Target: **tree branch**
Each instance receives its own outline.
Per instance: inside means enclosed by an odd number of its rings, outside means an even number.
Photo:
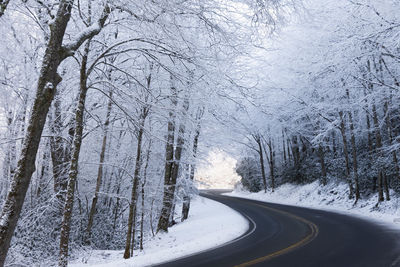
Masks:
[[[73,55],[78,48],[87,40],[93,37],[99,33],[102,29],[103,28],[108,17],[111,12],[111,10],[108,3],[106,3],[103,10],[101,15],[97,22],[94,23],[90,26],[85,29],[80,33],[78,35],[75,39],[75,40],[62,46],[62,51],[63,57],[64,59],[68,57]]]

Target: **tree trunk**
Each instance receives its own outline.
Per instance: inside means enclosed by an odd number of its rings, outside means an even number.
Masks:
[[[355,140],[354,125],[351,111],[348,112],[350,127],[351,143],[352,149],[353,167],[354,183],[355,189],[354,187],[355,193],[355,202],[359,201],[360,195],[359,185],[358,170],[357,151],[356,143]]]
[[[173,165],[174,157],[174,150],[175,130],[175,126],[177,99],[177,95],[176,88],[171,84],[171,95],[170,97],[172,105],[169,114],[168,129],[165,158],[166,156],[164,179],[164,185],[163,202],[160,217],[158,222],[157,231],[167,231],[172,203],[174,197],[175,187],[175,182],[172,175],[174,164]]]
[[[269,161],[270,170],[271,186],[272,192],[274,192],[275,186],[275,176],[274,172],[275,164],[275,154],[273,146],[271,137],[270,136],[268,144],[269,150],[269,154],[270,154],[269,158],[270,162]]]
[[[321,144],[319,144],[318,149],[318,155],[320,160],[321,170],[321,184],[325,186],[327,183],[327,176],[325,164],[325,158],[324,153],[325,155],[323,148]]]
[[[373,117],[374,129],[376,141],[376,146],[378,153],[378,160],[381,156],[382,140],[379,125],[376,108],[375,104],[373,102],[372,107]],[[381,167],[379,165],[378,186],[378,203],[382,201],[384,201],[383,190],[382,185],[383,187],[383,180],[382,182],[383,176],[383,172]]]
[[[144,219],[145,199],[145,188],[147,177],[147,173],[149,162],[151,150],[151,146],[152,142],[150,138],[149,142],[149,146],[146,155],[146,161],[144,169],[143,177],[142,177],[141,196],[142,197],[141,199],[142,203],[141,208],[141,215],[140,234],[140,249],[142,252],[143,248],[143,242],[144,234],[143,236],[144,226]]]
[[[253,136],[256,142],[257,142],[258,148],[257,153],[258,151],[260,163],[261,168],[262,180],[263,178],[264,191],[266,194],[267,190],[267,185],[265,171],[264,161],[263,152],[261,141],[261,138],[258,133],[257,135]]]
[[[287,152],[287,156],[289,164],[290,162],[292,157],[291,156],[291,147],[290,140],[289,136],[286,140]]]
[[[284,163],[288,162],[287,161],[286,151],[285,140],[284,132],[282,129],[282,147],[283,155]]]
[[[360,197],[358,171],[357,150],[355,138],[354,127],[352,112],[348,111],[349,122],[351,139],[352,152],[353,164],[352,163],[353,169],[354,180],[355,192],[355,202],[356,204]],[[346,95],[348,99],[349,104],[350,102],[350,95],[349,90],[350,89],[346,88]]]
[[[292,149],[291,147],[293,159],[295,168],[298,169],[300,165],[300,154],[298,142],[298,138],[297,135],[294,135],[292,138]]]
[[[94,196],[92,200],[92,203],[88,219],[88,223],[86,231],[86,242],[90,244],[91,235],[91,231],[93,223],[94,217],[96,211],[96,207],[101,184],[102,184],[103,172],[103,166],[105,158],[105,154],[107,142],[108,130],[110,120],[112,105],[112,91],[110,91],[109,96],[110,100],[109,100],[107,108],[106,119],[104,123],[104,130],[101,150],[98,169],[96,187]]]
[[[83,124],[86,98],[88,89],[87,84],[87,62],[90,46],[90,38],[86,44],[84,49],[80,71],[80,89],[77,108],[76,106],[75,121],[75,128],[72,151],[66,197],[63,214],[60,237],[60,244],[59,267],[66,267],[68,263],[68,252],[69,238],[73,208],[76,182],[78,173],[78,167],[80,150],[82,142],[84,125]]]
[[[192,151],[193,153],[193,161],[195,161],[197,154],[198,142],[200,134],[200,122],[201,116],[202,116],[204,111],[203,109],[199,109],[201,115],[197,118],[198,122],[194,138]],[[183,203],[182,212],[182,217],[181,221],[183,221],[187,219],[189,215],[190,205],[190,197],[189,195],[185,195]],[[190,166],[190,172],[189,176],[190,182],[194,180],[195,169],[196,163],[192,163]]]
[[[36,197],[39,198],[40,198],[42,192],[46,184],[45,181],[45,176],[47,176],[49,169],[49,163],[48,156],[49,158],[47,146],[49,146],[48,142],[46,142],[46,146],[43,152],[42,159],[42,164],[39,178],[38,179],[37,184]]]
[[[337,148],[336,139],[336,135],[335,131],[332,131],[332,145],[333,157],[336,158],[337,154]]]
[[[15,173],[16,167],[16,153],[17,145],[14,139],[17,137],[18,133],[16,129],[16,121],[13,117],[13,112],[9,110],[6,114],[7,130],[7,136],[9,140],[3,163],[3,183],[1,189],[1,197],[6,196],[9,188],[10,183]]]
[[[373,154],[373,146],[371,130],[371,124],[370,117],[368,113],[369,107],[368,108],[368,103],[366,90],[364,87],[365,108],[366,112],[366,121],[368,137],[368,147],[369,153]]]
[[[53,108],[54,112],[50,112],[49,118],[50,120],[50,130],[52,135],[50,139],[50,151],[51,155],[53,176],[54,184],[54,192],[59,201],[59,207],[61,212],[64,203],[68,180],[68,165],[70,161],[71,157],[70,151],[71,145],[69,142],[62,138],[63,125],[62,120],[61,104],[61,100],[57,98],[54,102]],[[71,143],[73,139],[73,133],[72,129],[69,133]]]
[[[136,162],[133,180],[133,183],[131,197],[131,201],[129,206],[129,210],[128,225],[124,256],[122,256],[126,259],[131,258],[134,244],[135,232],[136,213],[137,207],[137,195],[138,187],[141,165],[141,151],[142,141],[145,123],[145,121],[147,114],[147,108],[143,108],[141,116],[140,126],[138,134],[137,145]],[[130,248],[132,244],[132,249]]]
[[[347,143],[346,130],[342,111],[339,112],[340,120],[340,131],[342,136],[343,146],[343,152],[345,159],[346,175],[346,179],[348,183],[349,187],[349,199],[351,199],[354,197],[353,194],[353,187],[352,182],[350,178],[350,168],[349,163],[348,148]]]
[[[393,133],[392,122],[390,117],[389,106],[388,101],[385,101],[384,106],[384,110],[386,121],[387,130],[389,139],[390,145],[393,145]],[[395,169],[395,175],[398,181],[400,181],[400,171],[397,156],[397,154],[395,150],[392,151],[393,162]]]
[[[384,189],[385,193],[386,201],[390,201],[390,199],[389,184],[388,179],[386,174],[383,170],[382,172],[383,177],[382,175]]]
[[[58,10],[51,28],[49,41],[46,48],[39,77],[35,99],[32,107],[31,114],[20,157],[14,177],[0,216],[0,252],[0,266],[4,265],[9,246],[24,202],[25,196],[31,180],[32,174],[35,170],[35,164],[37,151],[49,108],[54,97],[57,86],[61,79],[57,72],[58,67],[64,58],[61,53],[64,34],[71,15],[71,10],[74,0],[60,0]]]
[[[175,152],[173,152],[175,120],[175,114],[176,110],[171,110],[169,117],[170,119],[168,125],[168,137],[166,153],[167,157],[166,167],[165,171],[164,188],[163,204],[158,224],[157,231],[162,231],[167,232],[172,209],[174,200],[176,184],[179,172],[180,162],[184,144],[185,124],[185,119],[182,119],[178,130],[178,134],[176,147]],[[183,118],[186,116],[189,108],[189,89],[188,87],[185,95],[182,110]],[[177,102],[173,99],[176,99],[176,89],[173,87],[171,87],[172,92],[173,96],[172,96],[173,107],[177,108],[176,107]],[[172,159],[172,164],[168,164],[168,159]],[[170,175],[167,175],[169,171]]]

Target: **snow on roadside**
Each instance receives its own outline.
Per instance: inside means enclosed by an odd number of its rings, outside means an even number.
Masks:
[[[247,220],[237,212],[222,204],[202,197],[198,197],[191,202],[190,216],[184,223],[180,223],[170,228],[168,233],[155,235],[157,236],[145,244],[142,252],[136,251],[131,259],[123,260],[123,251],[109,251],[111,250],[94,251],[88,258],[88,255],[73,263],[69,264],[70,267],[82,267],[95,266],[99,267],[126,266],[147,266],[171,260],[212,248],[235,239],[247,231],[249,226]],[[81,263],[84,259],[88,263]]]
[[[226,193],[225,195],[245,198],[274,203],[285,204],[320,209],[327,210],[354,215],[364,218],[372,219],[377,223],[383,224],[400,229],[400,198],[392,194],[392,200],[382,202],[376,207],[378,196],[375,194],[368,198],[361,198],[355,206],[353,200],[348,200],[348,185],[344,183],[330,183],[324,187],[320,185],[318,181],[309,184],[303,185],[285,184],[275,189],[275,192],[267,191],[267,194],[262,191],[257,193],[252,193],[240,190],[236,190],[231,193]]]

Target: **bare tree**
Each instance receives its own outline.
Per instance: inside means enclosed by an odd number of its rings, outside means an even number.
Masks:
[[[35,163],[37,151],[49,108],[56,92],[57,85],[61,82],[61,78],[57,71],[59,65],[68,57],[74,54],[84,41],[99,33],[103,27],[108,16],[110,9],[107,7],[100,18],[91,31],[87,31],[79,35],[77,39],[70,43],[65,45],[62,44],[67,26],[71,16],[72,7],[74,2],[73,0],[60,0],[57,12],[50,28],[50,34],[48,43],[46,48],[38,81],[36,94],[31,113],[19,161],[0,217],[0,249],[2,252],[0,256],[0,266],[3,266],[5,261],[12,237],[24,202],[25,196],[31,180],[32,174],[35,170]]]

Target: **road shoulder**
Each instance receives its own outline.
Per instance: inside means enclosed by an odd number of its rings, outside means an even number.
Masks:
[[[98,251],[94,251],[91,255],[87,255],[80,257],[68,266],[74,267],[95,266],[101,267],[122,266],[145,266],[157,264],[193,254],[219,246],[232,240],[240,236],[246,232],[249,226],[247,220],[240,214],[228,207],[218,202],[201,197],[197,197],[191,204],[191,213],[189,219],[170,228],[168,233],[157,235],[146,243],[143,252],[135,251],[135,255],[131,259],[127,260],[122,259],[123,251],[112,251],[108,250]]]

